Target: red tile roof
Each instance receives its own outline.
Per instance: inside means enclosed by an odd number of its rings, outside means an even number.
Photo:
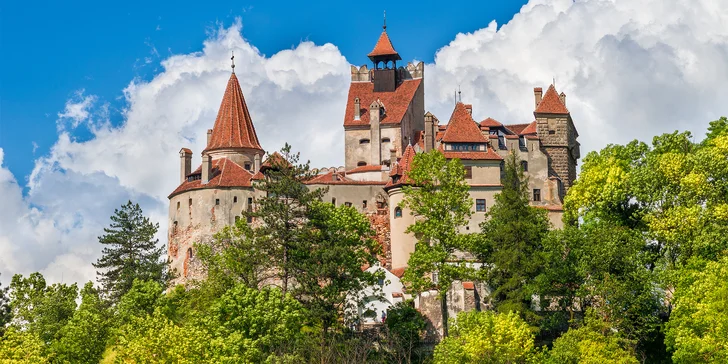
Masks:
[[[474,290],[474,283],[472,282],[463,282],[463,288],[466,290]]]
[[[291,165],[284,157],[277,152],[272,153],[274,154],[268,156],[268,157],[263,163],[261,166],[261,171],[271,168],[275,167],[273,166],[287,165],[290,167]]]
[[[496,120],[492,118],[489,117],[480,122],[480,126],[483,127],[499,127],[503,126],[503,124]]]
[[[381,34],[374,48],[367,56],[371,58],[381,56],[394,56],[397,60],[401,59],[399,55],[395,50],[385,28]]]
[[[557,92],[556,91],[553,83],[546,92],[541,101],[537,106],[534,113],[551,114],[569,114],[569,112],[565,105],[562,103]]]
[[[179,185],[168,197],[170,198],[183,192],[199,189],[227,187],[252,187],[252,180],[262,179],[263,175],[259,172],[254,175],[250,172],[228,158],[220,158],[212,161],[212,177],[208,183],[203,185],[201,180],[186,181]],[[189,175],[201,174],[201,165],[193,172]]]
[[[367,165],[363,166],[360,166],[350,170],[345,173],[350,174],[357,173],[370,172],[374,172],[381,171],[383,170],[385,166],[379,165]]]
[[[386,182],[376,181],[358,181],[352,180],[344,176],[341,173],[332,171],[325,174],[321,174],[316,176],[310,180],[305,183],[307,184],[340,185],[384,185]],[[336,173],[336,178],[334,178],[334,173]]]
[[[528,125],[525,129],[521,130],[520,134],[523,135],[532,134],[536,134],[537,132],[537,123],[538,122],[534,121]]]
[[[391,273],[393,274],[399,278],[403,278],[402,277],[404,274],[406,267],[399,267],[391,269]]]
[[[392,295],[393,298],[403,297],[403,293],[401,292],[393,292]]]
[[[461,142],[482,143],[486,143],[487,141],[483,136],[478,125],[474,121],[465,104],[458,102],[455,107],[442,139],[445,143]]]
[[[209,142],[205,150],[206,151],[229,148],[248,148],[263,151],[258,140],[247,106],[236,75],[233,73],[230,78],[222,100]]]
[[[520,135],[522,131],[523,130],[527,128],[530,124],[525,123],[523,124],[517,124],[505,125],[506,128],[511,131],[515,134]]]
[[[403,153],[402,157],[392,166],[390,173],[390,177],[398,177],[397,183],[390,179],[384,187],[391,187],[400,185],[404,184],[408,184],[412,183],[412,182],[408,175],[411,169],[412,163],[414,159],[416,153],[412,145],[408,145]]]
[[[181,148],[180,152],[184,152],[186,154],[192,154],[192,153],[191,149],[187,148]]]
[[[422,78],[413,80],[406,80],[397,86],[394,92],[374,92],[374,84],[371,82],[352,82],[350,85],[347,104],[345,112],[344,126],[369,125],[369,107],[375,100],[380,100],[385,109],[385,115],[380,119],[380,123],[385,124],[395,124],[401,122],[407,110],[422,82]],[[360,99],[360,120],[354,120],[355,97]]]

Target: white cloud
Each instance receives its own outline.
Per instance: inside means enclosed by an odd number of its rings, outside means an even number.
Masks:
[[[5,282],[11,273],[43,272],[52,281],[83,281],[95,278],[92,263],[101,251],[97,240],[114,209],[129,199],[140,202],[145,212],[160,223],[160,243],[166,243],[167,194],[178,184],[178,149],[189,146],[195,153],[194,163],[199,163],[199,154],[205,144],[205,130],[212,127],[229,74],[230,50],[235,50],[236,70],[262,145],[272,152],[288,141],[316,166],[339,165],[343,159],[342,119],[349,80],[349,64],[334,45],[305,42],[267,58],[242,37],[240,22],[227,29],[219,29],[208,37],[201,52],[171,56],[161,61],[162,71],[150,81],[133,80],[124,90],[123,124],[115,127],[108,122],[108,106],[92,95],[76,94],[59,115],[59,138],[48,154],[38,159],[28,183],[29,191],[25,197],[15,178],[3,166],[0,148],[0,192],[5,204],[0,211],[0,271]],[[532,0],[509,22],[499,29],[494,22],[471,34],[459,34],[436,54],[435,63],[426,65],[426,106],[445,122],[453,108],[453,92],[460,84],[464,102],[474,104],[474,114],[479,120],[489,115],[508,124],[532,121],[533,87],[547,86],[554,77],[559,91],[567,93],[567,104],[579,129],[582,152],[678,129],[689,129],[702,134],[708,122],[727,112],[721,99],[728,91],[728,37],[728,3],[722,2],[674,0],[596,0],[592,1]],[[79,141],[74,138],[73,129],[84,122],[93,137]],[[393,39],[395,46],[407,39]]]

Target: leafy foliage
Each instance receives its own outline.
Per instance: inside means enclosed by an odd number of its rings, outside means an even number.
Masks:
[[[45,353],[45,349],[43,341],[36,335],[28,331],[22,330],[16,327],[9,327],[0,339],[0,362],[10,364],[42,364],[49,363],[49,360]]]
[[[476,249],[482,261],[490,267],[487,272],[487,281],[492,288],[491,299],[499,312],[519,312],[529,323],[537,322],[537,316],[531,312],[531,299],[534,289],[528,285],[540,272],[543,263],[542,250],[542,241],[548,232],[549,224],[546,211],[529,205],[528,188],[528,179],[524,177],[518,158],[513,151],[505,161],[505,172],[502,180],[503,188],[495,198],[495,203],[488,213],[488,218],[481,226],[484,238]]]
[[[715,363],[728,361],[728,315],[726,311],[728,307],[728,255],[717,261],[707,263],[696,259],[680,272],[673,303],[674,308],[667,326],[666,341],[673,351],[672,359],[676,363]]]
[[[454,281],[472,278],[475,274],[475,270],[463,262],[458,262],[454,257],[455,252],[468,252],[473,245],[474,235],[461,233],[460,229],[465,226],[472,213],[472,201],[469,195],[469,187],[464,178],[466,172],[458,159],[447,161],[441,152],[435,151],[415,155],[410,175],[413,186],[407,186],[403,188],[405,196],[402,202],[402,207],[407,208],[417,217],[414,223],[407,228],[406,232],[414,234],[418,239],[414,252],[409,256],[408,266],[402,280],[413,293],[417,293],[432,289],[437,289],[441,298],[444,334],[447,335],[447,307],[445,297]],[[437,281],[433,281],[433,274],[437,274]]]
[[[54,361],[73,363],[98,363],[106,347],[109,330],[108,320],[110,315],[106,306],[100,297],[99,291],[93,287],[92,283],[88,282],[81,291],[82,303],[59,333],[59,339],[53,342],[50,349],[55,355]]]
[[[75,300],[78,293],[77,285],[54,284],[49,287],[42,275],[38,273],[33,273],[27,279],[20,275],[15,275],[11,282],[11,308],[13,312],[13,324],[17,327],[35,335],[45,344],[49,344],[73,315],[76,308]]]
[[[104,229],[105,234],[99,238],[99,242],[105,246],[102,252],[102,257],[93,264],[95,268],[101,269],[97,274],[106,294],[114,303],[130,289],[135,279],[156,281],[165,284],[167,279],[166,274],[166,262],[160,260],[164,249],[154,237],[160,225],[151,222],[148,217],[144,216],[140,206],[130,201],[119,209],[115,209],[115,213],[111,217],[110,227]]]
[[[4,333],[7,324],[11,321],[12,317],[12,313],[10,305],[10,298],[8,294],[9,287],[2,287],[2,284],[0,282],[0,337],[2,337]]]
[[[451,335],[443,340],[435,347],[434,358],[434,363],[526,363],[535,362],[538,357],[534,344],[534,335],[529,325],[525,322],[515,313],[501,313],[472,311],[459,313],[457,318],[451,326]]]
[[[640,362],[626,349],[626,342],[610,331],[608,327],[605,327],[597,322],[591,321],[585,326],[578,328],[573,328],[569,330],[555,341],[553,347],[548,353],[547,363],[560,364],[575,364],[579,363],[590,364],[636,364]]]

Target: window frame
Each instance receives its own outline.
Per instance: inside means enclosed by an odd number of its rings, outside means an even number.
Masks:
[[[486,199],[476,199],[476,212],[486,212],[487,206]],[[481,203],[482,201],[482,205]],[[482,206],[482,210],[481,208]]]
[[[533,191],[533,195],[532,197],[534,202],[540,202],[541,200],[541,189],[538,189],[534,188]]]

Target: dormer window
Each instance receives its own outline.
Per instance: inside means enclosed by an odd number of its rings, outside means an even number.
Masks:
[[[524,151],[527,151],[526,144],[525,136],[520,136],[519,139],[519,148]]]
[[[251,163],[249,162],[245,162],[244,165],[244,169],[248,170],[249,172],[251,169]]]
[[[367,163],[363,161],[361,161],[357,163],[358,168],[359,167],[368,165],[367,164]]]
[[[366,139],[366,138],[364,139],[360,139],[360,144],[368,144],[370,143],[370,139]]]

